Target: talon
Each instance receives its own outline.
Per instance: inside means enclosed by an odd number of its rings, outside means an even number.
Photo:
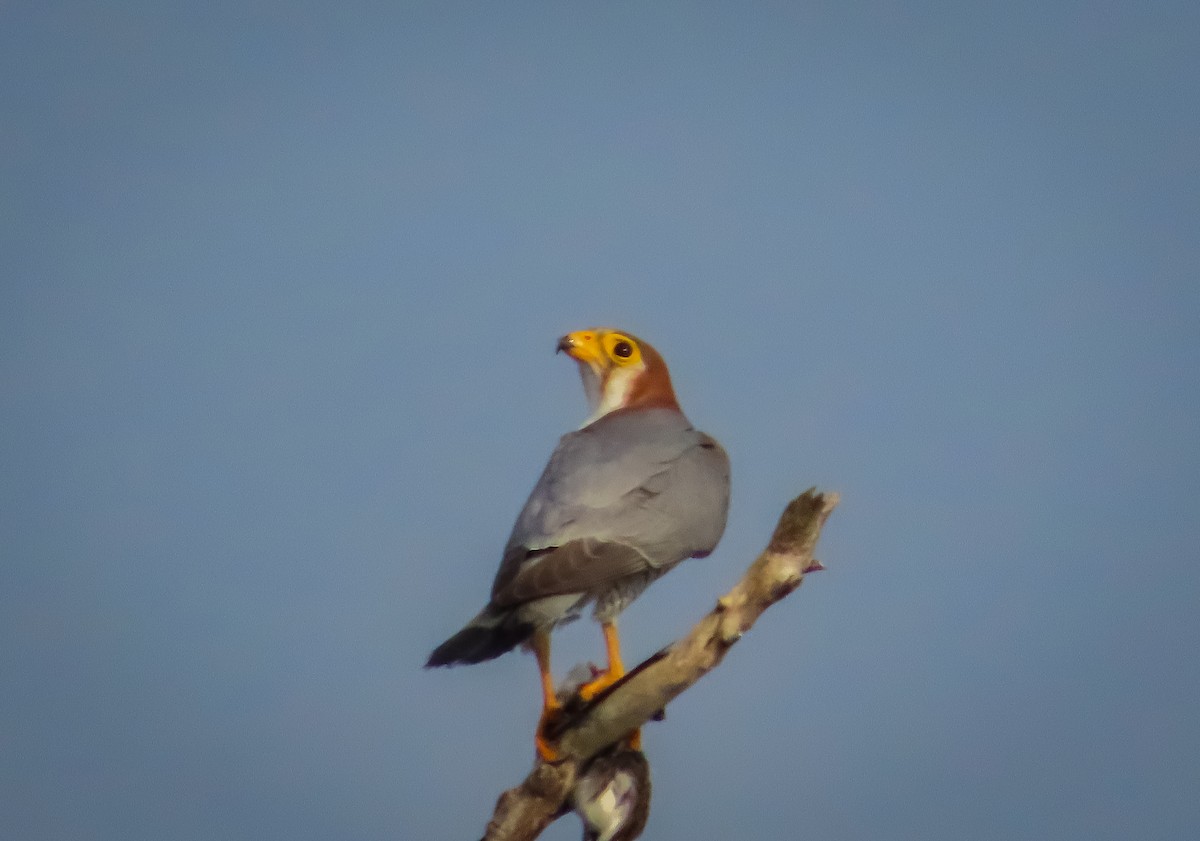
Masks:
[[[547,726],[559,713],[559,708],[555,708],[544,710],[540,718],[535,735],[535,748],[540,759],[545,762],[557,762],[561,756],[559,752],[544,734]]]
[[[535,744],[538,756],[543,762],[550,763],[557,762],[560,758],[559,753],[539,736],[535,738]]]
[[[579,688],[577,693],[582,700],[590,702],[604,691],[617,682],[624,675],[615,675],[610,672],[604,672],[591,681],[583,685]]]

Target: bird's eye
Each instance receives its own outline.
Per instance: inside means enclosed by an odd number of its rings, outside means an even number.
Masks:
[[[616,356],[623,359],[628,359],[633,353],[633,346],[627,341],[622,340],[617,342],[613,347],[612,353]]]

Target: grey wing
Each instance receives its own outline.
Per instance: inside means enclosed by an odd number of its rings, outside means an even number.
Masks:
[[[688,427],[683,420],[683,427],[647,430],[629,446],[614,453],[605,438],[564,438],[517,521],[493,588],[493,603],[512,605],[551,595],[595,592],[616,581],[642,573],[661,571],[689,556],[708,554],[723,533],[729,497],[729,461],[715,440]]]
[[[670,472],[657,477],[645,486],[647,496],[639,507],[646,520],[641,527],[644,543],[652,560],[661,558],[667,565],[689,557],[701,557],[710,553],[717,545],[725,528],[730,497],[730,466],[727,454],[719,443],[706,434],[698,433],[700,439],[674,463]]]
[[[505,577],[498,576],[492,599],[493,604],[503,607],[514,606],[549,596],[590,593],[603,589],[610,583],[651,569],[650,561],[636,547],[626,544],[589,538],[583,538],[566,542],[559,546],[541,550],[529,550],[519,547],[505,561],[501,573],[508,572]]]

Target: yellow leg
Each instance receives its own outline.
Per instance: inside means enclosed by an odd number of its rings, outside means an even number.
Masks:
[[[540,757],[545,761],[555,761],[558,757],[558,753],[543,736],[543,730],[551,718],[558,714],[560,707],[556,695],[550,664],[550,638],[548,632],[538,630],[531,639],[531,646],[537,659],[543,695],[543,707],[535,735],[535,746]]]
[[[583,700],[590,701],[610,686],[618,681],[626,672],[621,658],[619,636],[615,621],[602,623],[602,630],[604,635],[608,660],[608,669],[589,682],[580,687],[579,694]]]

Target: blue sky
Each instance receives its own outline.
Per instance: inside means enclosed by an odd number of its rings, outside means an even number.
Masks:
[[[1200,618],[1200,157],[1200,12],[1194,3],[410,4],[350,3],[6,3],[0,14],[0,822],[18,839],[369,839],[478,837],[498,793],[527,772],[538,705],[533,659],[519,653],[476,667],[426,673],[423,657],[482,605],[511,522],[559,436],[587,415],[574,367],[552,350],[562,332],[611,324],[650,339],[669,361],[685,411],[730,451],[735,479],[729,528],[718,551],[665,577],[622,618],[628,658],[638,660],[683,632],[742,573],[788,498],[813,484],[844,496],[820,546],[827,569],[767,615],[722,665],[645,732],[657,788],[647,837],[794,839],[1182,839],[1200,828]],[[599,631],[584,621],[557,635],[556,668],[601,655]],[[577,838],[570,819],[544,837]]]

